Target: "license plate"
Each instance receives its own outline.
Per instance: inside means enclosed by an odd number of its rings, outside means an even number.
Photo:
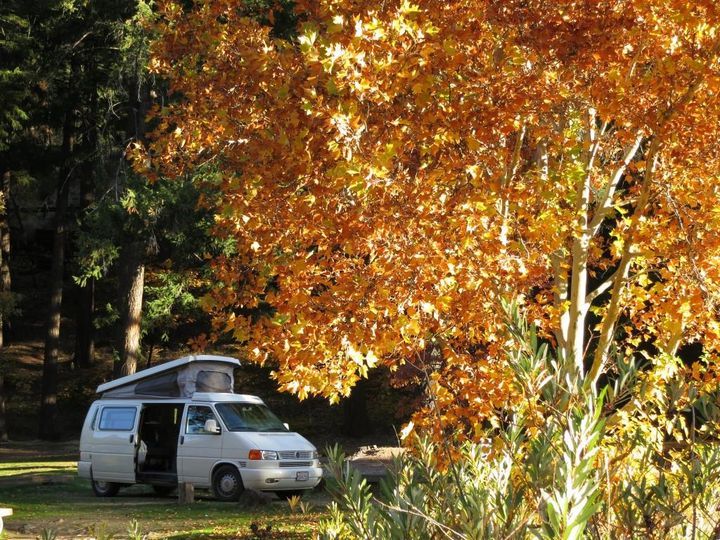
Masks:
[[[296,481],[307,481],[309,478],[309,472],[307,471],[298,471],[296,474]]]

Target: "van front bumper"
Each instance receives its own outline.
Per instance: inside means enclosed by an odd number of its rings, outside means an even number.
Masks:
[[[323,475],[323,469],[320,467],[305,467],[301,468],[279,468],[245,469],[240,470],[245,489],[252,489],[260,491],[272,491],[306,489],[312,489],[319,483]]]

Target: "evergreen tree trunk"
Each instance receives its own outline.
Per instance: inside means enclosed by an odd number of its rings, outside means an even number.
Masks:
[[[114,377],[136,373],[140,352],[142,306],[144,283],[144,273],[145,243],[141,241],[134,241],[127,244],[122,251],[120,257],[120,288],[119,295],[122,301],[120,336],[118,345],[119,355],[114,367]]]
[[[74,360],[76,365],[81,368],[87,368],[92,366],[94,353],[94,320],[95,298],[95,279],[89,278],[84,286],[77,285],[76,339]],[[80,185],[81,191],[81,212],[85,211],[93,204],[95,197],[95,164],[91,156],[97,151],[97,129],[94,125],[88,129],[88,136],[87,153]],[[96,118],[97,112],[96,99],[93,97],[90,117],[92,122]]]
[[[136,373],[141,349],[140,345],[145,263],[148,242],[135,238],[124,244],[119,260],[120,284],[119,296],[122,304],[120,333],[118,346],[119,356],[116,360],[113,371],[115,377]],[[130,82],[128,89],[128,133],[138,140],[144,140],[146,127],[145,119],[150,103],[150,94],[148,84],[143,84],[140,67],[136,66],[136,76]]]
[[[59,434],[58,430],[57,391],[58,358],[63,288],[63,277],[65,257],[66,217],[71,172],[70,159],[73,152],[75,140],[74,111],[68,111],[64,122],[62,151],[63,163],[59,171],[55,221],[55,231],[53,247],[50,280],[50,299],[46,330],[45,346],[42,381],[42,389],[40,415],[39,438],[47,440],[56,439]]]
[[[8,216],[10,200],[10,191],[11,171],[5,171],[3,175],[0,188],[2,191],[3,209],[0,215],[0,291],[6,294],[10,294],[11,290],[11,277],[9,263],[11,249],[9,220]],[[0,346],[1,348],[6,341],[5,330],[9,325],[7,318],[0,315]]]
[[[11,172],[9,170],[2,173],[2,185],[1,183],[3,205],[0,217],[0,293],[8,295],[11,291],[11,276],[9,267],[10,245],[10,232],[8,220],[8,209],[9,205]],[[3,350],[6,344],[6,339],[4,327],[7,323],[7,319],[0,314],[0,442],[4,442],[8,440],[6,417],[5,390],[4,382],[5,372],[5,356]]]

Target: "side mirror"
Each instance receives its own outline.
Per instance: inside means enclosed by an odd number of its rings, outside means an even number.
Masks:
[[[289,425],[288,423],[283,423],[283,425],[288,431],[290,430]]]
[[[218,424],[216,419],[207,419],[204,425],[204,430],[207,432],[215,434],[219,434],[220,432],[220,428]]]

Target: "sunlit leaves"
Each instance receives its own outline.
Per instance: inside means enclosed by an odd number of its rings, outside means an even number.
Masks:
[[[292,42],[277,40],[233,0],[206,2],[189,13],[173,2],[163,2],[152,66],[183,100],[161,112],[149,155],[152,169],[171,176],[211,160],[223,173],[215,233],[236,240],[237,255],[213,261],[221,287],[211,295],[217,333],[228,332],[257,353],[250,358],[276,361],[278,383],[302,397],[316,393],[335,400],[376,365],[432,390],[443,422],[465,425],[512,401],[502,349],[500,298],[520,295],[545,338],[569,355],[582,355],[588,348],[569,339],[573,317],[577,334],[606,332],[619,348],[652,344],[672,354],[681,343],[702,338],[708,351],[719,346],[714,314],[720,294],[717,188],[720,166],[717,56],[720,9],[712,3],[617,0],[595,2],[481,1],[297,2],[298,30]],[[275,318],[248,321],[244,310],[259,298],[271,305]],[[571,281],[582,273],[581,286]]]

